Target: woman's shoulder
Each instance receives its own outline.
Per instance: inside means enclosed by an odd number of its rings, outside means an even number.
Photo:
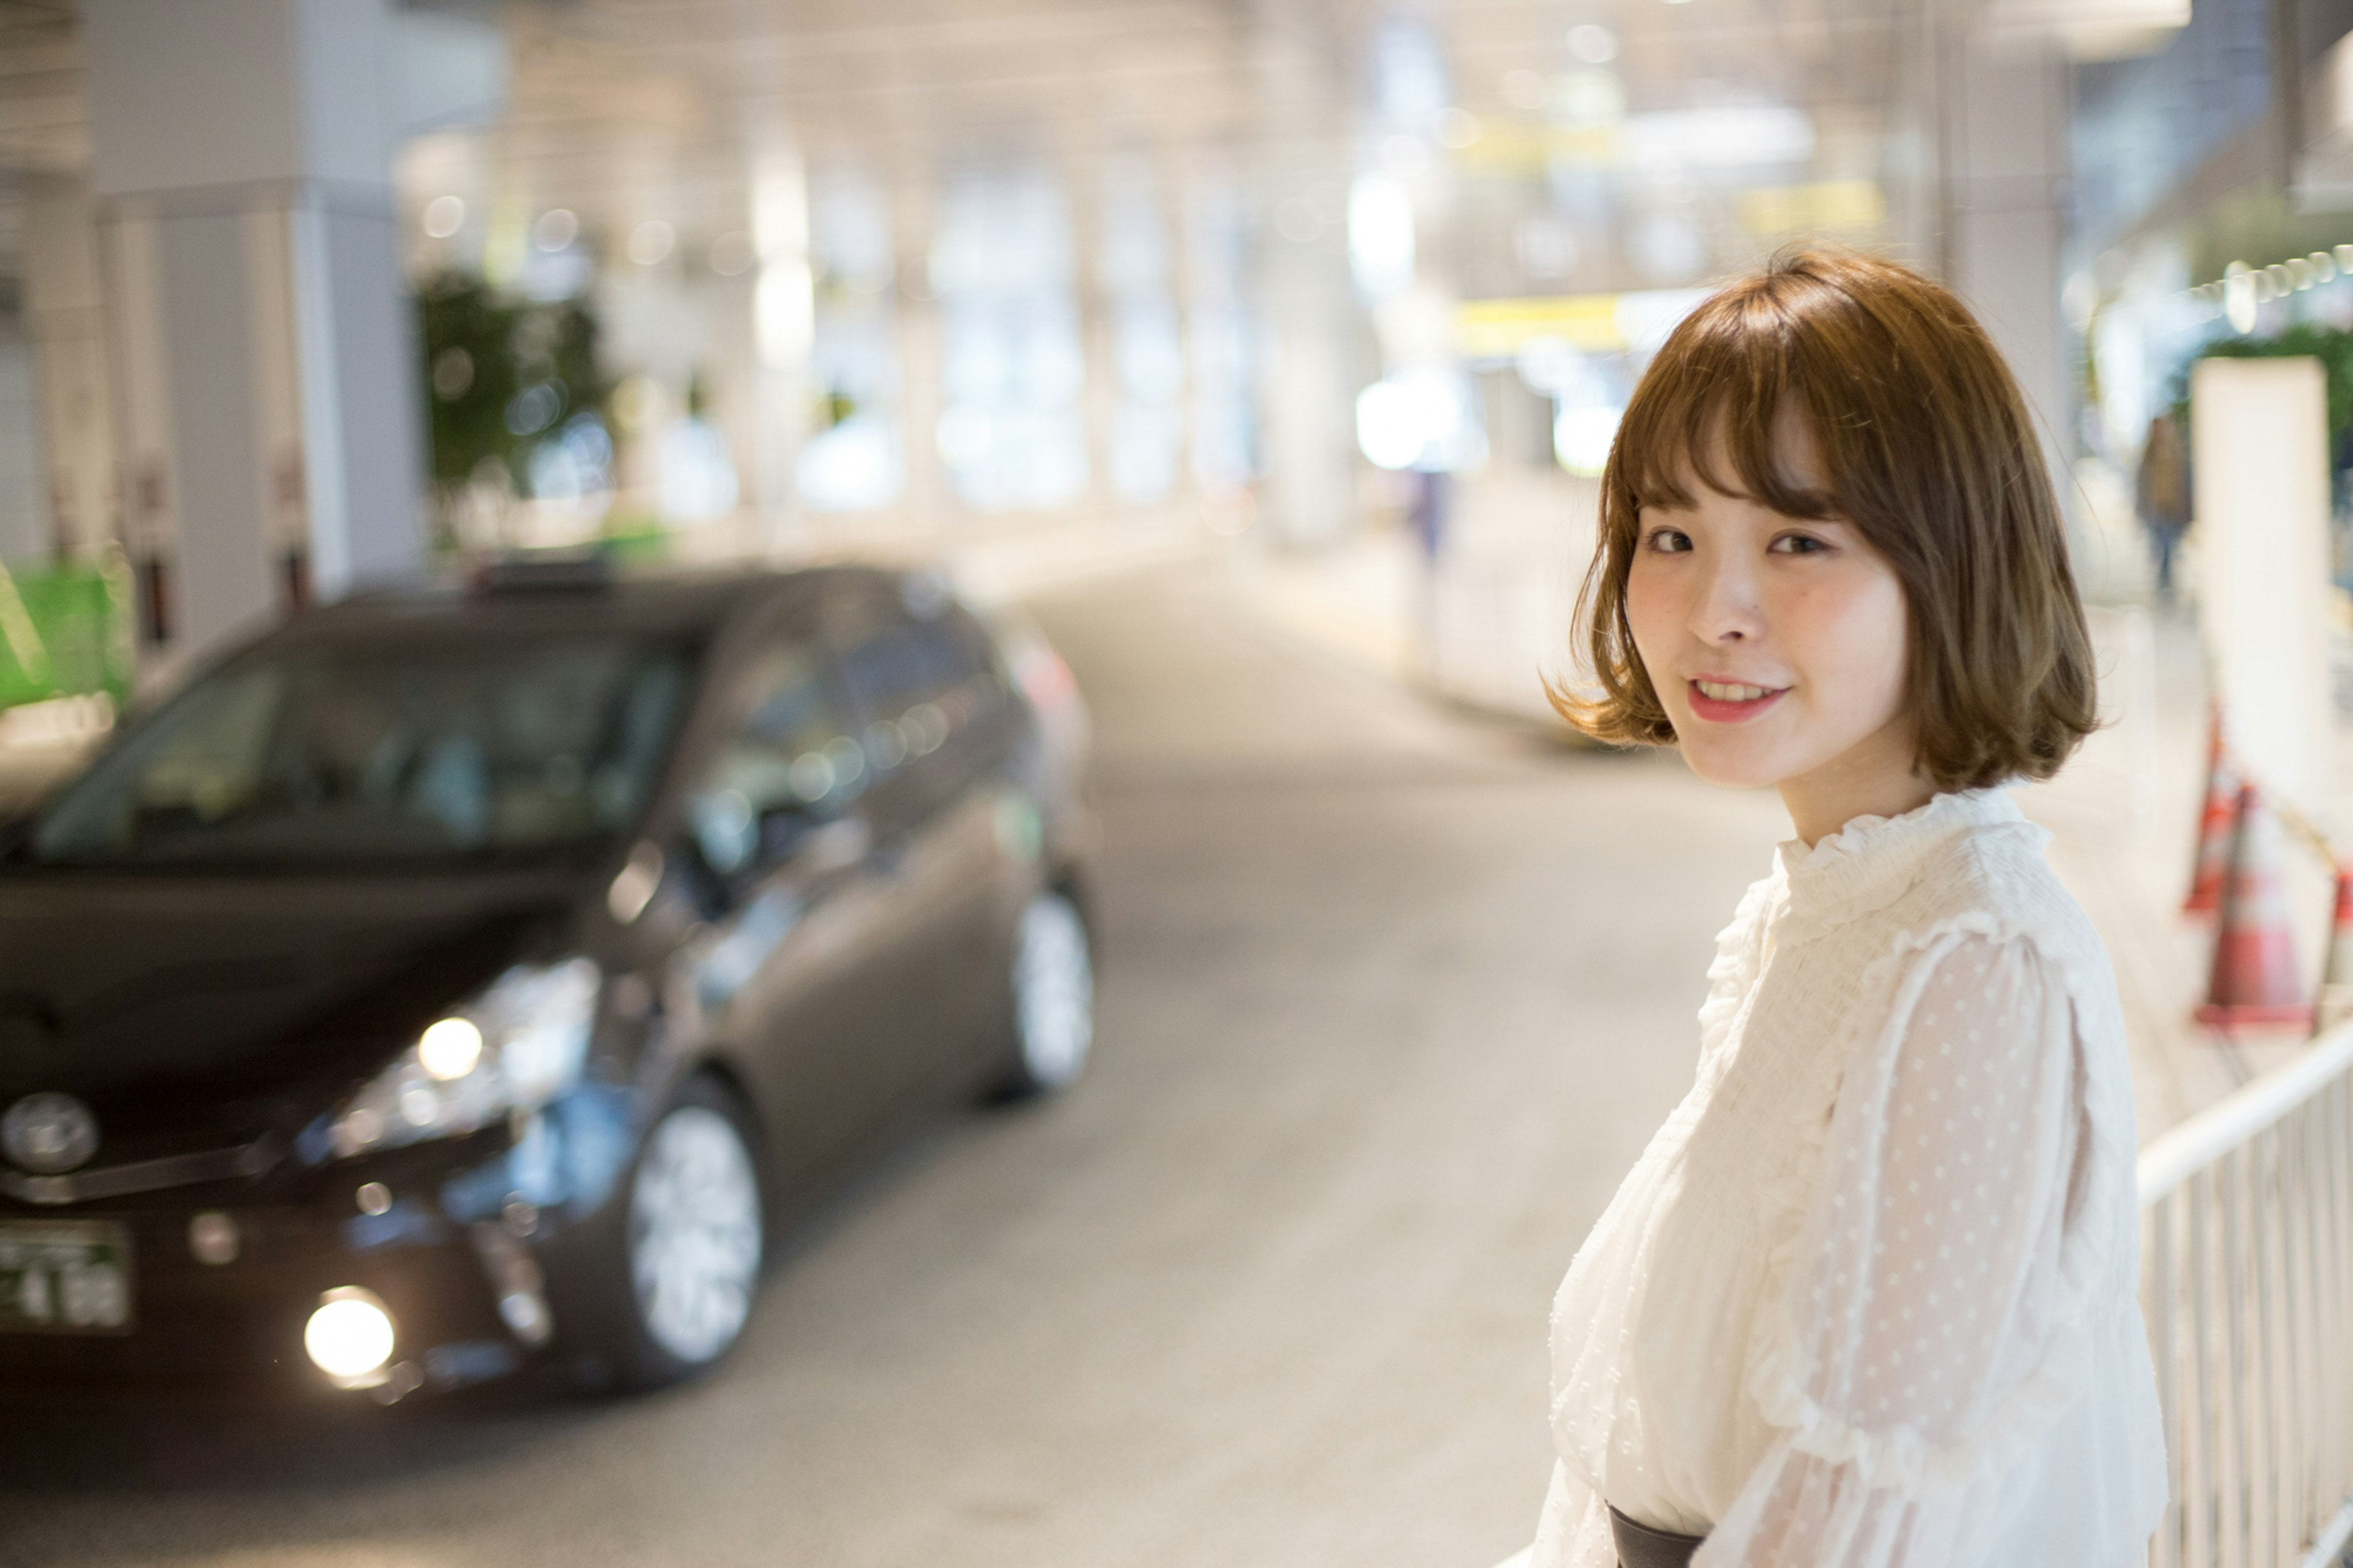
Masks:
[[[2052,868],[2045,855],[2049,832],[2023,819],[1978,826],[1956,835],[1937,852],[1926,858],[1911,889],[1886,912],[1888,957],[1896,960],[1957,944],[2013,946],[2065,979],[2071,990],[2110,985],[2105,946],[2088,915]]]

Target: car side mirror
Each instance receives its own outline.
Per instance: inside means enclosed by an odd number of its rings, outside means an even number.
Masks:
[[[741,793],[730,790],[693,797],[688,806],[688,842],[691,856],[716,896],[731,891],[746,875],[804,860],[813,871],[831,870],[863,859],[871,842],[871,831],[860,816],[820,814],[801,804],[786,804],[754,812]]]
[[[780,865],[800,853],[826,827],[826,820],[801,805],[792,805],[772,808],[760,814],[756,825],[756,847],[754,858],[759,865],[770,867]]]
[[[760,847],[760,823],[746,797],[740,791],[727,789],[692,795],[687,803],[688,837],[696,858],[706,869],[723,881],[751,866]]]

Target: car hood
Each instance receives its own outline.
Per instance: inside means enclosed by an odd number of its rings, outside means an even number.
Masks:
[[[0,1105],[34,1089],[67,1090],[90,1100],[123,1134],[246,1136],[315,1110],[317,1100],[377,1067],[434,1016],[497,973],[533,943],[557,934],[583,892],[577,876],[534,872],[409,878],[215,879],[39,874],[0,879]]]

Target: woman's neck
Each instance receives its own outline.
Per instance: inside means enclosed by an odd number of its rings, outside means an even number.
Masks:
[[[1935,784],[1920,773],[1909,725],[1890,725],[1820,767],[1781,781],[1778,787],[1799,838],[1810,847],[1861,816],[1895,817],[1928,803],[1937,792]]]

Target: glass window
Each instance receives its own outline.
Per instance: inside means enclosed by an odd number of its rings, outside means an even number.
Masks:
[[[862,791],[867,778],[866,758],[858,742],[842,730],[828,695],[821,664],[813,648],[799,645],[775,649],[758,660],[743,682],[738,716],[700,787],[689,799],[690,824],[705,858],[719,871],[734,871],[761,858],[765,839],[786,826],[780,816],[805,820],[836,812]]]
[[[1075,274],[1075,249],[1067,195],[1052,170],[1035,168],[957,174],[942,193],[929,268],[940,324],[942,409],[935,426],[936,445],[952,488],[966,504],[984,511],[1051,508],[1072,503],[1085,491],[1090,469],[1085,416],[1086,351]]]
[[[936,700],[982,671],[973,651],[942,624],[901,622],[880,628],[848,651],[843,658],[844,680],[850,696],[862,714],[891,718],[917,704]]]
[[[955,732],[984,713],[999,692],[990,673],[986,637],[966,616],[942,602],[928,618],[915,619],[893,610],[881,615],[862,634],[850,639],[841,660],[844,685],[863,724],[863,749],[878,774],[938,750]]]
[[[473,639],[438,647],[283,647],[207,677],[131,733],[44,812],[28,840],[31,858],[41,862],[257,865],[407,860],[537,853],[608,838],[633,822],[669,742],[691,664],[684,650],[596,638]]]

